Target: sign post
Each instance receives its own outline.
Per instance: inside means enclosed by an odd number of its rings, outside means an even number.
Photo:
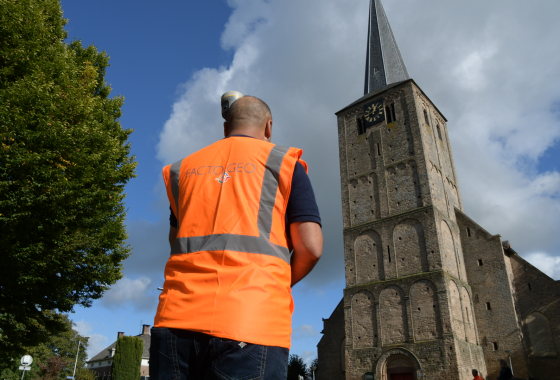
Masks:
[[[21,358],[20,363],[23,365],[19,366],[19,370],[22,370],[22,377],[21,379],[23,380],[25,372],[30,370],[31,369],[30,365],[32,364],[33,360],[33,358],[29,355],[25,355]]]

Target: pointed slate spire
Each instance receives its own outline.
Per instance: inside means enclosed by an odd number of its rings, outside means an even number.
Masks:
[[[389,84],[409,79],[408,73],[390,26],[380,0],[370,0],[370,6],[366,63],[364,95],[369,93]]]

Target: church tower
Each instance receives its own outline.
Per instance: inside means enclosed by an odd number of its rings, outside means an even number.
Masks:
[[[486,366],[473,313],[473,296],[467,277],[455,211],[463,208],[447,130],[446,119],[415,82],[410,78],[380,0],[371,0],[370,6],[364,96],[337,113],[342,196],[346,285],[343,302],[345,331],[344,352],[345,378],[349,380],[372,379],[470,379],[473,367],[486,374]]]

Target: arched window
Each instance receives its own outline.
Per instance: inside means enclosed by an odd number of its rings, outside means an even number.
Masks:
[[[535,357],[556,357],[557,353],[551,328],[547,317],[543,314],[539,312],[533,312],[525,320],[528,332],[528,336],[530,343],[531,355]]]

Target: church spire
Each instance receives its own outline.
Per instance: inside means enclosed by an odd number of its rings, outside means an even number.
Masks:
[[[370,5],[367,48],[364,95],[369,93],[389,84],[409,79],[408,73],[393,34],[380,0],[371,0]]]

